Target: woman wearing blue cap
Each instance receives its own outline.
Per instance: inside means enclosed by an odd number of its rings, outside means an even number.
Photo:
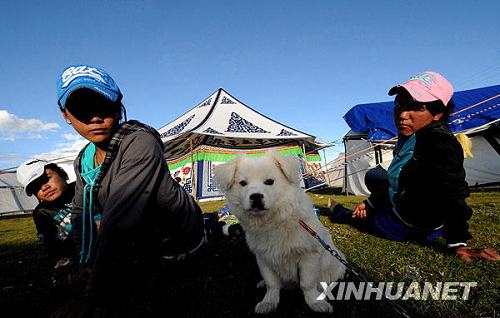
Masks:
[[[168,241],[170,247],[175,248],[169,252],[179,254],[192,252],[201,246],[204,241],[202,212],[193,198],[171,178],[163,153],[163,144],[157,131],[146,125],[134,120],[121,122],[123,110],[122,95],[114,80],[102,69],[87,65],[72,65],[64,70],[58,81],[58,104],[66,121],[89,142],[81,151],[74,164],[77,177],[72,216],[74,238],[80,252],[80,267],[89,273],[85,303],[85,311],[90,307],[102,308],[112,314],[125,313],[142,282],[146,282],[161,252],[162,242]],[[82,310],[74,306],[73,311]]]

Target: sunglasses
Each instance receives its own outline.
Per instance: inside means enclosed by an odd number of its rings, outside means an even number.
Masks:
[[[34,194],[38,192],[42,186],[48,182],[49,180],[49,179],[46,173],[44,171],[44,174],[29,184],[27,188],[27,192]]]
[[[425,103],[422,103],[411,100],[400,100],[396,99],[395,102],[395,106],[394,110],[397,112],[410,111],[425,111],[426,109]]]
[[[100,94],[88,89],[81,89],[76,91],[68,97],[66,104],[66,109],[76,118],[83,122],[87,122],[96,115],[104,117],[114,117],[116,114],[121,112],[121,104],[111,102]]]

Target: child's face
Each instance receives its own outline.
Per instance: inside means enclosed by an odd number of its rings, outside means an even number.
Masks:
[[[45,175],[34,181],[40,184],[34,184],[35,188],[33,192],[39,200],[44,201],[53,201],[57,199],[62,196],[67,187],[66,180],[55,171],[46,167],[45,171]]]
[[[106,145],[111,139],[115,126],[117,126],[120,118],[121,109],[110,103],[96,93],[90,92],[83,92],[73,99],[62,112],[65,119],[70,122],[74,129],[84,138],[97,145]]]

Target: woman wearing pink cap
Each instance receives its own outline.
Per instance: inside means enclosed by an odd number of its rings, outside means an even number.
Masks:
[[[469,195],[468,185],[465,180],[465,171],[463,167],[463,150],[447,125],[448,117],[453,107],[452,97],[453,89],[450,83],[440,74],[433,72],[424,72],[412,76],[408,81],[389,90],[389,95],[396,95],[394,103],[394,119],[398,132],[398,141],[394,150],[393,159],[387,171],[379,167],[371,170],[366,174],[365,182],[371,193],[370,197],[352,211],[330,201],[331,217],[334,221],[342,221],[352,224],[379,236],[398,241],[408,240],[427,241],[442,236],[446,239],[448,249],[464,260],[468,261],[475,257],[499,261],[500,257],[492,248],[475,249],[468,247],[466,241],[472,238],[468,230],[468,221],[472,214],[472,210],[464,201]]]

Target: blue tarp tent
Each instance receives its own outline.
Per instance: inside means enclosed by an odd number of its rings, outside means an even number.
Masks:
[[[450,117],[450,128],[454,133],[466,131],[475,128],[490,124],[500,118],[500,85],[486,87],[456,92],[453,96],[455,107],[453,111],[455,114]],[[368,140],[386,140],[396,136],[397,132],[393,120],[393,101],[386,102],[363,104],[356,105],[347,112],[344,118],[351,130],[358,132],[364,132],[368,133]]]
[[[364,176],[366,171],[378,165],[387,168],[392,158],[392,149],[394,142],[377,145],[377,143],[391,139],[397,135],[396,129],[393,121],[393,101],[355,105],[343,117],[351,129],[344,138],[345,154],[336,160],[329,170],[335,177],[329,179],[338,179],[342,178],[343,190],[350,193],[366,195],[369,193],[364,184]],[[453,97],[455,107],[450,118],[450,128],[455,133],[465,133],[471,141],[474,158],[465,158],[464,165],[467,176],[467,181],[470,186],[500,184],[500,85],[456,92]]]

